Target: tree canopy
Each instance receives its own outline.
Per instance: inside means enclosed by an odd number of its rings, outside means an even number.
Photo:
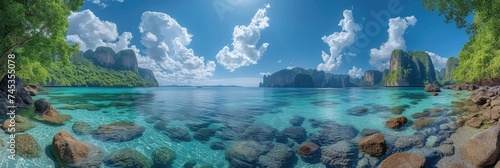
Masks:
[[[78,51],[78,45],[71,45],[64,39],[69,25],[67,19],[71,11],[77,11],[83,4],[83,0],[1,0],[0,6],[0,71],[5,72],[7,55],[16,52],[18,70],[21,75],[30,76],[29,74],[37,73],[34,67],[38,67],[43,68],[49,65],[54,56],[64,62],[69,64],[69,59],[73,52]]]

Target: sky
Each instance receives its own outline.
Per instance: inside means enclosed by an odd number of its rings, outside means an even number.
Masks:
[[[443,68],[448,58],[457,56],[463,46],[469,40],[465,30],[457,29],[454,24],[446,24],[443,17],[436,12],[426,11],[419,0],[382,0],[378,1],[342,0],[204,0],[84,0],[85,4],[79,11],[71,13],[68,19],[70,25],[66,39],[69,43],[79,43],[82,51],[103,46],[111,47],[117,52],[124,49],[135,50],[140,67],[152,70],[161,85],[179,84],[184,85],[235,85],[255,87],[262,81],[262,76],[287,68],[300,67],[307,69],[316,69],[336,74],[348,74],[352,77],[362,77],[365,70],[382,70],[389,67],[390,54],[395,49],[428,51],[436,68]]]

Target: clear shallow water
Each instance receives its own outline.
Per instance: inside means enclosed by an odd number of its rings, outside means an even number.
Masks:
[[[50,126],[31,120],[38,126],[26,132],[32,134],[43,149],[51,144],[53,135],[61,129],[66,129],[77,139],[98,146],[103,150],[105,155],[126,147],[134,148],[150,157],[153,150],[157,147],[165,146],[177,151],[177,157],[173,167],[181,167],[187,160],[192,159],[214,164],[214,167],[227,167],[227,163],[224,157],[224,151],[215,151],[210,149],[210,142],[220,141],[219,136],[213,137],[207,142],[200,142],[194,139],[190,142],[176,142],[154,129],[155,123],[149,123],[145,120],[152,119],[166,121],[169,126],[178,126],[185,127],[185,123],[196,121],[206,121],[215,122],[208,127],[214,128],[237,127],[250,124],[254,125],[267,124],[279,130],[292,126],[288,121],[295,116],[301,116],[307,118],[302,126],[310,133],[316,132],[320,128],[313,128],[308,120],[313,119],[321,121],[332,120],[341,125],[351,125],[359,131],[365,128],[381,130],[384,135],[396,135],[400,136],[413,134],[416,130],[410,127],[397,131],[386,129],[385,120],[396,116],[389,111],[375,112],[375,107],[385,106],[392,107],[405,104],[410,105],[402,114],[412,120],[411,114],[422,111],[427,108],[450,109],[451,102],[466,97],[467,91],[457,95],[455,91],[444,90],[437,96],[432,96],[421,88],[359,88],[325,89],[269,88],[202,88],[180,87],[162,87],[158,88],[50,88],[49,95],[40,95],[32,99],[46,98],[62,114],[70,114],[73,118],[63,126]],[[119,143],[111,142],[105,142],[94,139],[91,135],[76,135],[72,130],[72,126],[75,121],[84,121],[96,128],[100,125],[120,121],[132,121],[146,128],[142,136],[131,141]],[[0,167],[55,167],[53,161],[49,159],[43,150],[40,158],[25,160],[18,156],[16,161],[7,160],[7,150],[2,150]],[[129,106],[107,106],[95,111],[89,111],[85,109],[68,110],[61,107],[71,105],[92,104],[96,105],[109,104],[115,102],[127,103]],[[348,110],[354,107],[365,107],[369,109],[368,113],[360,116],[348,114]],[[321,163],[312,165],[299,160],[296,167],[325,167]],[[8,135],[0,133],[1,140],[8,141]],[[228,145],[234,141],[227,141]],[[190,130],[191,136],[195,133]],[[217,136],[223,133],[218,131]],[[355,139],[360,139],[360,134]]]

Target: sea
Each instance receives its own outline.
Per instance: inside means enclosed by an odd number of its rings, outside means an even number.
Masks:
[[[167,147],[175,151],[177,155],[172,167],[181,167],[187,160],[195,160],[199,163],[209,163],[218,168],[224,168],[229,166],[225,156],[225,150],[212,150],[209,145],[213,142],[221,142],[228,147],[240,140],[234,130],[245,130],[248,126],[263,125],[268,126],[280,131],[292,126],[290,120],[295,117],[301,117],[305,119],[301,126],[307,131],[308,138],[313,133],[319,131],[321,127],[314,126],[314,122],[330,121],[340,125],[353,127],[360,133],[364,129],[371,129],[380,131],[385,137],[411,135],[418,131],[410,125],[397,130],[390,129],[385,125],[385,121],[396,116],[404,116],[413,121],[411,114],[431,109],[443,109],[443,115],[433,116],[437,118],[454,118],[448,114],[451,110],[452,101],[456,101],[468,97],[468,92],[462,91],[443,90],[436,96],[424,91],[424,88],[402,87],[310,88],[260,88],[238,87],[168,87],[146,88],[103,88],[51,87],[46,90],[48,94],[41,94],[33,97],[33,101],[42,98],[47,99],[60,114],[72,115],[72,119],[62,126],[52,126],[30,119],[37,126],[25,132],[32,135],[41,147],[41,154],[40,158],[26,159],[16,156],[16,160],[7,159],[8,151],[4,149],[0,152],[1,160],[0,167],[40,167],[47,168],[56,166],[50,155],[47,146],[51,145],[54,134],[63,129],[72,134],[77,140],[91,144],[100,148],[105,156],[110,153],[126,147],[133,148],[150,158],[154,149],[160,147]],[[79,135],[74,133],[71,126],[78,121],[86,122],[96,129],[101,125],[121,121],[133,122],[145,128],[142,136],[126,142],[108,142],[99,140],[91,135]],[[196,133],[188,128],[187,123],[208,123],[204,126],[217,130],[216,134],[207,141],[201,141],[194,139],[190,141],[176,141],[153,127],[159,122],[166,123],[166,127],[179,127],[188,131],[192,137]],[[299,158],[294,167],[302,167],[321,168],[326,166],[321,163],[306,163]],[[392,114],[390,108],[397,106],[406,106],[405,110],[400,114]],[[9,139],[9,134],[0,133],[0,138],[6,143]],[[350,141],[356,142],[363,137],[359,133]],[[233,137],[226,132],[230,130],[235,133]],[[296,151],[298,143],[291,147]],[[81,108],[67,108],[77,106]]]

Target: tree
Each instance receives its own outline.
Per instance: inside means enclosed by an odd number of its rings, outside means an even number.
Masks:
[[[31,62],[40,62],[42,67],[49,65],[55,53],[63,61],[69,64],[69,58],[73,52],[78,51],[78,46],[67,43],[65,37],[69,26],[67,19],[71,11],[77,11],[83,4],[83,0],[0,0],[0,69],[3,74],[5,72],[7,55],[18,49],[18,57],[23,57]],[[29,64],[18,63],[17,66],[29,69]]]

